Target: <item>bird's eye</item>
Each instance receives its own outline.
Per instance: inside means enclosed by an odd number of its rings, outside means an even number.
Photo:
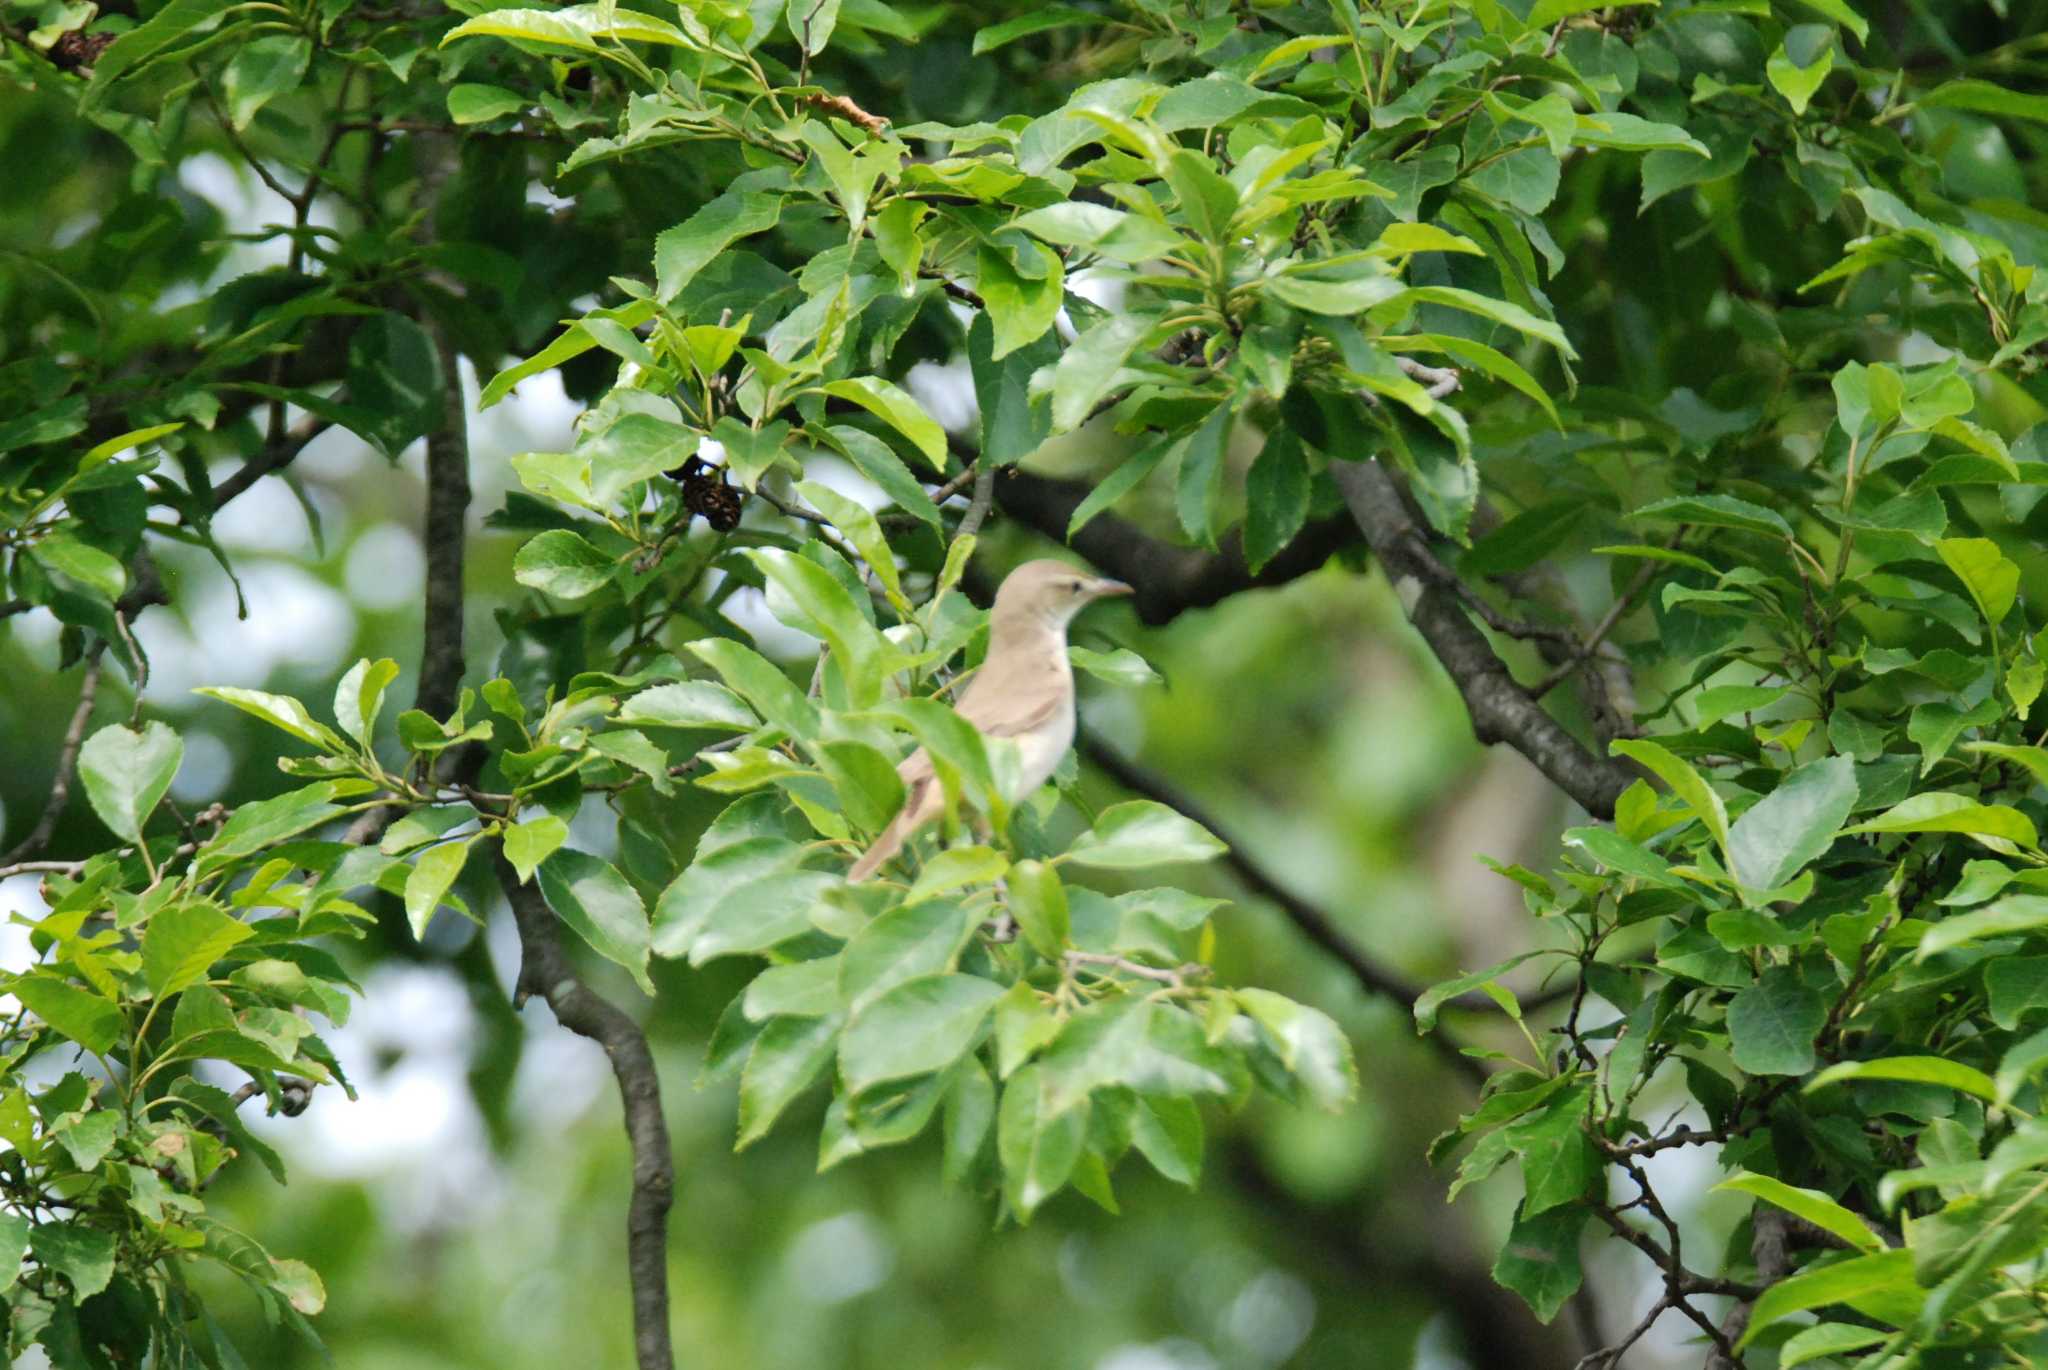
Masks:
[[[1078,580],[1068,581],[1068,587],[1072,592],[1079,593],[1084,587],[1082,582]]]

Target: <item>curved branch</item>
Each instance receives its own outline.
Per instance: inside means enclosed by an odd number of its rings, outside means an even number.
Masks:
[[[49,844],[57,823],[68,805],[78,757],[95,703],[102,672],[106,640],[101,638],[87,651],[85,669],[77,702],[61,743],[47,803],[35,826],[23,840],[0,859],[0,865],[11,866],[41,853]]]
[[[1133,603],[1142,622],[1162,625],[1186,610],[1207,607],[1244,590],[1282,585],[1322,566],[1334,552],[1359,540],[1348,520],[1333,518],[1309,524],[1268,564],[1253,574],[1244,557],[1240,533],[1226,534],[1217,553],[1175,545],[1148,536],[1115,515],[1099,515],[1068,539],[1068,521],[1089,493],[1091,487],[1006,467],[996,484],[996,501],[1004,513],[1053,540],[1069,545],[1098,569],[1135,587]]]
[[[1453,592],[1434,574],[1424,534],[1408,512],[1395,481],[1380,463],[1369,461],[1332,461],[1331,474],[1374,554],[1398,593],[1408,616],[1460,690],[1478,738],[1486,744],[1505,742],[1521,753],[1590,814],[1611,819],[1615,800],[1635,777],[1623,765],[1594,755],[1519,685]]]
[[[494,858],[498,878],[512,908],[521,944],[522,963],[514,996],[515,1008],[534,995],[544,998],[563,1027],[600,1045],[610,1062],[619,1087],[633,1163],[632,1191],[627,1214],[628,1259],[637,1370],[674,1370],[669,1324],[667,1217],[673,1200],[674,1170],[655,1063],[646,1038],[638,1024],[618,1006],[590,990],[578,976],[562,944],[554,915],[536,886],[523,884],[501,853]]]

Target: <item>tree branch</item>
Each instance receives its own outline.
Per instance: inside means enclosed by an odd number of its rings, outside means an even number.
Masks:
[[[1402,600],[1408,616],[1456,684],[1465,701],[1476,735],[1484,743],[1508,742],[1593,816],[1610,819],[1616,799],[1634,775],[1617,763],[1595,756],[1543,709],[1513,677],[1454,594],[1435,575],[1424,536],[1406,508],[1394,480],[1380,463],[1369,461],[1332,461],[1331,473],[1366,540]]]
[[[556,918],[536,886],[523,884],[501,853],[495,859],[498,878],[512,908],[521,944],[522,963],[514,996],[515,1008],[536,994],[546,1000],[561,1026],[600,1045],[610,1062],[622,1097],[625,1127],[633,1159],[633,1178],[627,1218],[627,1236],[637,1370],[674,1370],[669,1324],[667,1218],[673,1200],[674,1169],[655,1062],[640,1026],[619,1007],[593,992],[581,981],[561,943]]]
[[[1152,625],[1165,623],[1186,610],[1207,607],[1244,590],[1282,585],[1322,566],[1336,550],[1357,542],[1356,530],[1344,519],[1323,520],[1306,526],[1285,550],[1254,575],[1243,556],[1241,536],[1236,530],[1225,536],[1216,554],[1151,538],[1115,515],[1098,515],[1068,540],[1067,523],[1090,491],[1090,487],[1006,467],[996,486],[996,501],[1004,513],[1055,541],[1070,545],[1098,569],[1135,587],[1134,604],[1141,620]]]
[[[1079,734],[1079,749],[1084,756],[1123,787],[1172,808],[1211,831],[1229,845],[1225,860],[1250,891],[1278,906],[1310,940],[1345,966],[1363,990],[1396,1000],[1411,1011],[1423,990],[1377,963],[1356,947],[1328,914],[1286,888],[1247,852],[1242,843],[1227,836],[1224,828],[1196,802],[1165,781],[1124,758],[1091,733]],[[1427,1040],[1457,1072],[1477,1082],[1487,1074],[1478,1061],[1462,1054],[1455,1043],[1441,1033],[1431,1033]]]
[[[85,668],[78,699],[60,746],[48,799],[40,818],[25,839],[0,859],[0,866],[10,866],[40,854],[48,844],[68,803],[77,759],[94,706],[101,677],[106,640],[100,638],[86,653]]]

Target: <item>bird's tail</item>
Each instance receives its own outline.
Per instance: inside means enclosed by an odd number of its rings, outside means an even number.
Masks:
[[[850,883],[862,882],[870,877],[887,861],[899,852],[913,831],[932,817],[936,807],[932,802],[937,796],[937,788],[928,778],[925,782],[912,786],[900,810],[849,870],[847,878]]]
[[[847,879],[852,883],[864,882],[901,849],[912,828],[910,807],[906,805],[875,839],[871,845],[848,871]]]

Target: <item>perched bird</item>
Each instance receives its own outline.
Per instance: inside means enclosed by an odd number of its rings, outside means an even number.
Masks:
[[[1100,597],[1131,594],[1133,588],[1121,582],[1087,575],[1059,561],[1037,560],[1015,569],[1000,586],[991,611],[989,644],[985,658],[958,701],[955,710],[986,738],[1011,739],[1017,744],[1019,764],[1013,802],[1033,792],[1048,779],[1072,744],[1075,728],[1074,687],[1066,640],[1067,625],[1082,608]],[[902,808],[847,874],[850,881],[865,880],[900,849],[913,832],[939,816],[944,798],[929,756],[921,747],[897,768],[907,794]]]

